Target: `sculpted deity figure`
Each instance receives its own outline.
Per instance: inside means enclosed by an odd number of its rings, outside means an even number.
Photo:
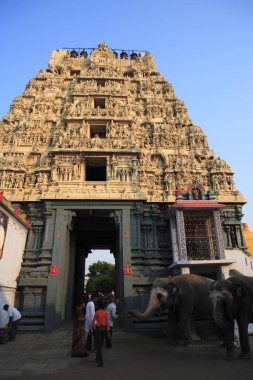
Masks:
[[[105,103],[106,107],[107,108],[112,109],[114,105],[112,99],[110,95],[106,100],[106,105]]]
[[[228,189],[232,191],[233,190],[235,190],[235,185],[233,180],[232,175],[228,175],[226,176],[226,180],[228,187]]]
[[[102,148],[103,146],[103,140],[100,138],[98,134],[94,134],[96,135],[92,138],[91,139],[91,147],[93,147]]]
[[[116,169],[118,165],[118,159],[114,154],[111,158],[110,162],[110,166],[111,178],[114,179],[116,178]]]
[[[87,136],[88,132],[89,125],[88,122],[87,123],[84,119],[82,123],[82,124],[79,130],[80,137],[82,137]]]
[[[33,173],[29,174],[28,175],[26,178],[26,183],[29,187],[33,187],[35,185],[36,181],[36,175]]]
[[[194,200],[200,200],[201,198],[201,193],[200,189],[199,189],[195,187],[193,188],[192,189],[192,196]]]
[[[133,182],[137,182],[138,178],[137,179],[138,175],[138,162],[137,158],[133,158],[135,159],[132,159],[131,163],[130,170],[131,181]]]
[[[219,181],[217,177],[218,176],[213,176],[212,180],[213,182],[213,189],[217,191],[218,189],[219,191],[220,187]]]
[[[166,173],[164,180],[164,188],[166,193],[168,194],[172,194],[174,189],[173,183],[173,179],[172,175],[174,174],[170,173]]]
[[[74,162],[73,169],[73,175],[74,179],[80,179],[81,175],[81,166],[80,162]]]

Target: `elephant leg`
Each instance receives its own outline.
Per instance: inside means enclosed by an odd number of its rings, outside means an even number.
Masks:
[[[193,300],[190,296],[183,295],[178,306],[178,315],[179,315],[182,334],[183,340],[183,344],[184,346],[188,346],[193,345],[193,342],[191,334],[192,318],[193,304]]]
[[[193,342],[191,334],[191,319],[190,315],[186,314],[183,314],[180,319],[182,332],[183,341],[183,345],[186,346],[193,346]]]
[[[234,322],[224,328],[222,328],[224,338],[225,348],[226,346],[227,359],[229,360],[233,360],[235,359],[234,346]]]
[[[173,345],[177,345],[178,343],[178,319],[175,313],[169,313],[168,316],[168,344]]]
[[[239,326],[239,332],[240,340],[241,352],[239,356],[239,359],[249,359],[250,357],[250,349],[248,333],[248,324],[247,322]]]
[[[248,333],[249,314],[251,311],[251,304],[250,306],[247,299],[246,299],[242,302],[239,316],[237,317],[237,321],[239,330],[240,344],[241,348],[241,352],[239,356],[240,359],[249,359],[250,357],[250,349]]]

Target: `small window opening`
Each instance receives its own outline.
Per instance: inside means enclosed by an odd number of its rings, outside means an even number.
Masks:
[[[91,125],[90,128],[90,138],[94,138],[97,137],[102,138],[106,138],[106,125]]]
[[[128,77],[133,78],[134,77],[134,73],[130,72],[124,72],[124,77]]]
[[[88,157],[90,158],[86,158],[86,181],[106,181],[106,158],[102,157]]]
[[[76,76],[80,75],[80,70],[71,70],[70,75],[72,76]]]
[[[102,79],[98,79],[100,80],[97,80],[97,86],[105,87],[105,85],[106,81]]]
[[[106,108],[105,107],[105,98],[94,98],[94,108],[98,108],[98,107],[102,109]]]

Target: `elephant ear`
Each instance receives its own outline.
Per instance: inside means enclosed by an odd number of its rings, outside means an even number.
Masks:
[[[229,282],[232,284],[233,288],[237,290],[239,286],[242,290],[242,296],[249,296],[253,298],[253,277],[246,276],[240,275],[242,276],[233,277],[229,277]],[[233,293],[235,296],[237,295]]]
[[[166,302],[168,297],[168,293],[166,289],[162,288],[154,288],[153,291],[160,303],[164,303]]]

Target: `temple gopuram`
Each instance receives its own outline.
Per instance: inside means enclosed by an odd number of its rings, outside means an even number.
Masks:
[[[190,119],[184,102],[176,96],[172,86],[157,70],[152,54],[144,51],[125,51],[109,48],[105,42],[93,49],[66,49],[53,51],[46,70],[42,70],[28,83],[24,92],[15,99],[1,122],[0,189],[16,208],[23,210],[31,223],[19,275],[17,279],[16,304],[23,316],[21,327],[32,330],[51,330],[59,326],[61,321],[70,319],[83,290],[86,259],[93,249],[108,249],[115,258],[116,295],[121,301],[122,322],[126,328],[138,328],[142,325],[126,318],[129,309],[145,309],[152,283],[156,278],[183,273],[193,273],[217,279],[228,276],[230,268],[236,265],[238,255],[245,261],[248,256],[242,228],[242,206],[247,202],[235,186],[232,171],[228,164],[210,149],[204,131]]]

